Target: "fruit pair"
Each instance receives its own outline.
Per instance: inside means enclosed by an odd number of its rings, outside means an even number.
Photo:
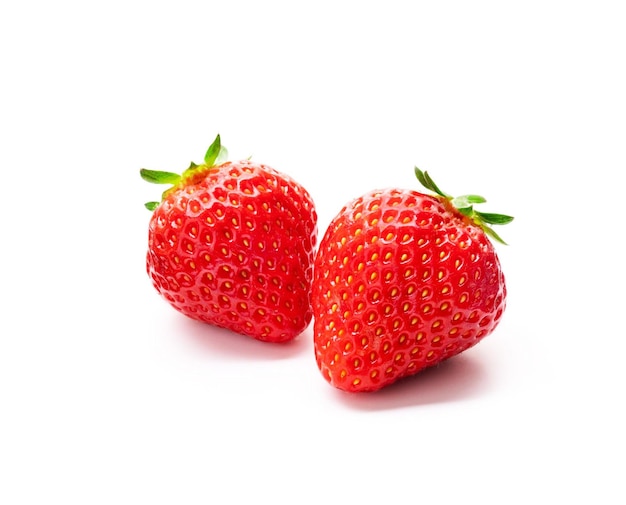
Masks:
[[[496,329],[506,305],[506,285],[498,258],[489,238],[503,242],[490,225],[511,222],[510,216],[477,212],[473,206],[486,201],[476,194],[453,198],[440,190],[427,173],[415,168],[417,179],[432,195],[401,189],[374,191],[350,202],[333,218],[315,254],[317,231],[315,206],[308,192],[294,180],[265,165],[249,161],[225,162],[226,152],[217,136],[201,165],[193,164],[182,174],[141,170],[142,177],[151,182],[172,184],[159,201],[146,204],[154,212],[150,221],[147,269],[155,287],[173,306],[187,316],[268,342],[285,342],[299,335],[314,317],[314,346],[316,363],[325,379],[335,387],[348,391],[374,391],[470,348]]]

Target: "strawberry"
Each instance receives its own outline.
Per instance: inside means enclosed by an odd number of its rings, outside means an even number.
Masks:
[[[155,288],[174,308],[191,318],[266,342],[284,342],[293,339],[307,327],[312,317],[310,294],[313,272],[312,266],[317,234],[317,216],[313,201],[308,192],[294,180],[266,165],[250,161],[226,162],[227,153],[218,135],[207,151],[203,164],[192,163],[182,174],[141,169],[141,176],[149,182],[173,185],[163,193],[161,202],[148,202],[145,207],[153,211],[149,225],[147,260],[147,271]]]
[[[435,194],[424,194],[413,190],[391,189],[370,192],[347,204],[331,222],[321,242],[315,259],[312,298],[314,317],[314,350],[317,364],[324,378],[333,386],[349,392],[375,391],[441,362],[473,346],[495,330],[505,310],[506,286],[500,263],[489,236],[499,242],[503,241],[490,225],[509,223],[513,217],[475,211],[474,204],[485,202],[483,197],[472,195],[454,198],[442,192],[427,173],[416,168],[415,172],[420,183]]]

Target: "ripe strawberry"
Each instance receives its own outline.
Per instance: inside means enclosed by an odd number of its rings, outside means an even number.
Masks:
[[[473,205],[486,200],[476,195],[453,198],[439,190],[428,174],[416,168],[416,175],[423,186],[434,192],[432,196],[409,190],[391,189],[372,192],[354,200],[344,207],[332,221],[321,242],[315,260],[312,299],[314,315],[314,347],[317,364],[324,378],[335,387],[351,392],[374,391],[451,357],[473,346],[495,329],[502,317],[506,300],[506,286],[498,257],[487,235],[502,242],[490,225],[511,222],[512,217],[475,211]]]
[[[148,202],[145,207],[154,211],[149,224],[147,270],[157,291],[175,308],[189,317],[267,342],[283,342],[294,338],[308,326],[312,317],[310,295],[314,251],[317,235],[317,217],[313,201],[305,189],[289,177],[265,165],[250,161],[224,162],[227,155],[218,135],[208,150],[203,165],[192,164],[181,175],[142,169],[141,176],[149,182],[172,184],[163,194],[161,202]]]

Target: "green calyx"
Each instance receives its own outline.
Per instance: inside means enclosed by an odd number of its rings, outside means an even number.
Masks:
[[[427,172],[423,172],[417,167],[415,167],[415,174],[420,183],[426,188],[446,200],[460,212],[471,219],[477,225],[490,237],[498,242],[506,245],[506,242],[493,230],[492,225],[503,225],[511,222],[514,218],[508,215],[491,213],[480,212],[474,209],[475,204],[485,203],[486,199],[482,196],[470,194],[457,197],[453,197],[440,190]]]
[[[161,201],[154,201],[145,203],[145,207],[151,211],[155,210],[168,193],[177,188],[185,185],[192,180],[198,175],[213,167],[217,166],[225,162],[228,157],[227,149],[222,145],[219,133],[213,142],[209,147],[204,158],[204,163],[199,165],[191,162],[188,168],[180,174],[170,172],[145,169],[140,170],[141,177],[146,181],[155,184],[168,184],[171,186],[163,192]]]

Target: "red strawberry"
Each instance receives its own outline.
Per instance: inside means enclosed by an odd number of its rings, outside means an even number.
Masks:
[[[314,316],[314,345],[316,360],[324,378],[335,387],[351,392],[374,391],[443,361],[475,345],[494,330],[501,319],[506,304],[506,285],[499,260],[488,236],[503,242],[489,225],[510,223],[513,217],[477,212],[472,205],[486,200],[476,195],[453,198],[439,190],[428,174],[416,168],[415,172],[422,185],[434,192],[433,196],[409,190],[391,189],[372,192],[351,202],[333,219],[320,244],[315,261],[312,297]]]
[[[168,172],[141,170],[142,177],[150,182],[174,185],[163,193],[162,202],[151,202],[145,205],[154,212],[149,223],[147,271],[157,291],[175,308],[189,317],[264,341],[283,342],[294,338],[308,326],[312,317],[310,295],[314,249],[317,236],[317,217],[313,201],[305,189],[289,177],[265,165],[250,161],[224,162],[227,155],[218,135],[206,154],[203,165],[193,164],[180,175]]]

